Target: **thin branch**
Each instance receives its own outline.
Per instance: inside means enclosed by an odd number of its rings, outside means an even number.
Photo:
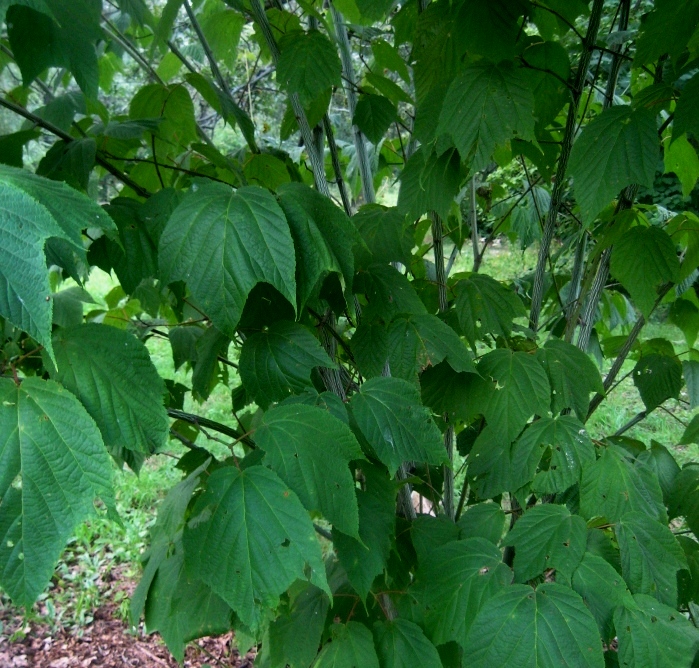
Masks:
[[[184,421],[195,426],[210,429],[241,442],[251,449],[255,449],[256,445],[249,435],[246,435],[233,428],[213,420],[176,409],[168,408],[167,413],[172,418]]]
[[[622,435],[645,419],[649,413],[645,410],[640,412],[612,435],[617,437]]]
[[[51,123],[43,119],[17,104],[13,102],[0,98],[0,105],[22,117],[30,121],[35,125],[44,129],[58,137],[68,144],[77,140],[76,139]],[[147,198],[152,194],[147,190],[135,182],[127,175],[106,160],[98,153],[96,157],[96,162],[117,179],[132,189],[137,194],[142,197]]]

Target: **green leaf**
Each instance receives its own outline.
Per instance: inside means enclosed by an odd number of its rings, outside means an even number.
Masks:
[[[169,650],[178,661],[183,661],[186,645],[189,641],[205,636],[222,634],[230,630],[232,621],[232,612],[230,607],[206,585],[194,577],[188,577],[185,567],[184,556],[181,546],[174,553],[168,554],[160,563],[156,574],[150,587],[145,610],[145,622],[149,633],[157,631],[165,641]]]
[[[435,516],[427,514],[417,514],[416,519],[412,521],[410,528],[411,539],[419,564],[429,557],[433,550],[449,543],[459,540],[461,536],[461,529],[451,519],[444,515]]]
[[[192,387],[194,398],[200,401],[206,400],[218,382],[219,356],[225,356],[231,340],[213,326],[206,329],[202,335],[198,338],[195,344],[196,357],[192,377]]]
[[[485,339],[487,334],[506,337],[511,333],[514,319],[526,316],[526,311],[521,300],[513,291],[486,274],[472,274],[469,278],[458,282],[455,287],[456,299],[456,308],[459,324],[470,344],[475,349],[476,341]]]
[[[391,324],[388,330],[388,339],[389,361],[392,375],[415,382],[419,373],[431,366],[435,366],[445,360],[455,371],[475,373],[475,368],[466,347],[452,328],[434,315],[414,315],[397,317]]]
[[[658,479],[653,470],[645,463],[632,457],[629,452],[616,445],[608,445],[598,460],[584,467],[580,489],[580,514],[588,518],[601,516],[612,522],[616,522],[625,514],[631,511],[639,511],[660,521],[667,521],[667,516]]]
[[[668,508],[670,518],[684,517],[689,528],[694,532],[695,536],[699,534],[699,465],[691,463],[682,468],[673,481]],[[699,416],[694,417],[692,423],[699,420]],[[682,442],[687,441],[683,437]]]
[[[468,506],[458,521],[458,525],[461,530],[461,534],[463,538],[473,538],[478,537],[486,539],[496,545],[500,544],[505,526],[506,516],[503,510],[498,504],[489,501],[484,503]]]
[[[426,309],[410,282],[392,266],[388,265],[374,264],[365,270],[358,273],[355,283],[355,291],[365,295],[369,305],[364,312],[364,317],[368,320],[379,319],[389,323],[397,314],[427,314]]]
[[[573,345],[558,339],[550,338],[537,353],[537,357],[547,372],[553,393],[552,394],[551,409],[553,413],[560,413],[567,409],[573,409],[581,421],[587,420],[590,392],[605,393],[599,369],[588,355]]]
[[[62,181],[74,188],[84,191],[88,188],[90,175],[95,165],[96,153],[96,141],[92,138],[86,138],[67,142],[59,141],[54,143],[37,167],[36,174],[53,180]]]
[[[570,92],[565,82],[569,80],[571,71],[569,58],[565,49],[560,43],[553,41],[547,41],[531,44],[522,55],[523,61],[532,69],[530,73],[530,82],[534,96],[534,114],[539,124],[544,127],[550,124],[569,100]]]
[[[166,155],[179,155],[182,150],[189,150],[189,145],[198,138],[194,107],[187,88],[182,84],[167,86],[160,84],[150,84],[139,89],[132,99],[129,108],[129,116],[131,120],[152,119],[160,119],[157,128],[152,134],[161,141],[155,143],[160,159]]]
[[[412,622],[404,619],[395,619],[395,620],[375,623],[373,630],[375,642],[381,668],[413,668],[416,664],[423,668],[443,668],[437,649],[425,636],[421,628]]]
[[[667,355],[651,354],[642,357],[633,369],[633,380],[645,405],[647,413],[652,411],[670,398],[678,398],[683,385],[682,376],[682,364],[676,357]]]
[[[446,134],[451,137],[463,161],[470,165],[472,171],[477,171],[485,167],[491,160],[495,149],[515,137],[526,140],[534,140],[533,96],[524,72],[506,61],[496,64],[483,61],[467,67],[455,78],[447,91],[436,134]]]
[[[100,428],[104,442],[110,450],[118,454],[126,449],[148,454],[156,452],[167,442],[169,423],[163,403],[165,386],[150,358],[148,350],[144,344],[126,331],[98,324],[85,324],[74,328],[58,331],[54,338],[56,368],[52,373],[55,379],[76,395]]]
[[[107,215],[92,201],[61,183],[53,182],[7,166],[0,166],[0,230],[3,240],[0,250],[0,314],[16,326],[27,332],[53,356],[51,340],[52,309],[53,305],[44,251],[47,240],[53,238],[64,240],[73,252],[84,261],[85,253],[80,230],[91,227],[110,229],[113,225]]]
[[[392,476],[404,461],[414,461],[437,465],[445,462],[446,453],[439,430],[432,419],[429,410],[421,406],[419,391],[414,385],[402,379],[381,377],[367,380],[350,400],[350,408],[360,430],[380,459],[387,467]]]
[[[687,568],[687,562],[682,549],[668,527],[642,512],[632,511],[623,515],[616,524],[616,535],[621,553],[622,573],[632,593],[652,595],[662,603],[673,606],[677,606],[677,571]]]
[[[696,113],[696,106],[699,99],[699,75],[695,75],[685,83],[676,107],[674,120],[672,137],[673,143],[681,139],[684,134],[688,132],[692,134],[695,138],[699,136],[699,124]],[[699,13],[699,4],[691,0],[697,7]]]
[[[370,378],[382,375],[388,358],[388,332],[385,326],[379,323],[368,323],[364,320],[357,326],[350,343],[351,350],[360,371],[365,378]]]
[[[364,478],[364,489],[357,489],[356,494],[359,513],[359,540],[345,534],[333,527],[333,542],[341,564],[346,571],[348,579],[363,601],[365,601],[374,580],[386,568],[395,532],[396,491],[384,469],[362,462],[362,471]]]
[[[549,569],[554,569],[568,581],[579,564],[586,550],[587,528],[585,521],[580,516],[571,514],[566,507],[552,504],[536,505],[524,513],[504,539],[503,544],[515,547],[514,569],[516,582],[526,582],[542,574]]]
[[[699,630],[673,607],[662,604],[650,596],[639,594],[615,610],[614,621],[617,631],[620,665],[627,666],[647,665],[656,668],[689,668],[693,665],[699,646]]]
[[[192,511],[192,517],[184,532],[185,562],[189,573],[206,583],[230,605],[244,624],[254,630],[261,623],[261,607],[273,608],[278,605],[280,595],[296,580],[308,580],[329,594],[320,548],[310,519],[297,497],[273,471],[257,465],[241,471],[231,466],[219,469],[210,474],[205,491],[197,500]]]
[[[682,298],[678,298],[671,305],[668,315],[668,320],[682,331],[688,348],[693,348],[699,333],[699,308],[687,299]],[[693,409],[699,401],[695,399],[696,395],[690,384],[692,382],[693,370],[697,367],[689,366],[683,360],[683,367],[684,373],[688,386],[688,391]],[[690,361],[690,365],[699,365],[699,362]]]
[[[572,577],[572,587],[581,597],[595,618],[599,627],[603,642],[610,643],[616,635],[614,627],[614,613],[617,606],[622,605],[630,599],[630,594],[623,579],[611,565],[602,557],[587,551]]]
[[[23,159],[24,147],[31,141],[39,138],[38,130],[24,130],[0,136],[0,163],[20,168],[23,166]]]
[[[260,281],[270,283],[294,306],[296,291],[294,247],[285,216],[270,193],[252,185],[235,191],[223,184],[207,183],[188,193],[173,213],[160,239],[159,258],[162,277],[166,283],[184,279],[198,304],[221,332],[232,337],[239,322],[248,294]]]
[[[350,312],[354,311],[354,301],[352,295],[354,272],[354,261],[352,248],[359,238],[351,222],[342,210],[335,206],[332,201],[307,186],[296,183],[290,183],[278,188],[279,202],[289,224],[296,248],[296,259],[299,309],[312,297],[317,297],[324,280],[329,273],[338,274]]]
[[[282,614],[270,623],[268,640],[270,660],[272,668],[307,668],[311,663],[317,654],[329,607],[328,595],[316,586],[308,584],[299,592],[294,592],[288,608],[283,610]]]
[[[516,489],[532,481],[532,489],[540,494],[562,493],[580,481],[582,471],[585,466],[595,461],[595,450],[583,424],[572,416],[565,415],[554,418],[544,417],[532,423],[512,446],[512,463],[511,488]],[[535,473],[548,450],[549,454],[545,459],[548,463],[548,468]]]
[[[44,8],[37,2],[33,7],[15,5],[10,7],[7,13],[8,36],[11,48],[21,72],[24,85],[28,86],[49,67],[64,67],[70,69],[82,91],[90,98],[96,98],[98,90],[99,71],[95,43],[103,37],[100,27],[101,4],[92,0],[45,0]],[[46,9],[47,13],[35,9]]]
[[[401,55],[397,47],[390,44],[382,39],[372,41],[371,46],[375,61],[378,66],[384,69],[388,69],[397,73],[403,80],[406,84],[410,84],[410,75],[407,64]]]
[[[671,453],[663,446],[655,441],[651,441],[651,446],[648,450],[641,452],[638,456],[639,460],[646,463],[655,473],[658,478],[665,504],[669,505],[676,479],[680,472],[680,468]]]
[[[245,21],[244,15],[231,10],[225,9],[207,14],[201,21],[201,28],[217,61],[224,64],[229,70],[233,70],[238,54],[238,44]]]
[[[641,24],[641,31],[638,39],[634,65],[639,66],[654,62],[663,54],[669,53],[674,60],[678,58],[692,36],[699,18],[699,3],[695,0],[656,0],[653,11],[649,14]]]
[[[610,267],[612,273],[630,293],[632,298],[646,317],[650,314],[658,297],[658,289],[667,282],[678,282],[680,266],[674,243],[667,233],[657,228],[636,226],[627,231],[615,244],[613,248]]]
[[[483,411],[489,426],[496,435],[509,443],[517,436],[532,415],[546,415],[550,404],[550,387],[546,372],[541,364],[532,356],[523,352],[513,352],[508,349],[497,349],[485,355],[478,364],[478,372],[485,378],[490,377],[496,384],[495,389],[485,398]]]
[[[401,214],[397,208],[390,208],[375,204],[368,204],[361,207],[357,213],[351,218],[364,244],[357,243],[354,248],[355,259],[358,266],[366,268],[375,263],[380,264],[387,264],[391,262],[400,262],[406,265],[410,265],[411,251],[414,244],[413,235],[405,215]]]
[[[298,31],[290,32],[281,39],[279,44],[281,51],[276,70],[277,81],[292,93],[298,93],[303,104],[309,104],[327,89],[341,84],[341,64],[336,49],[325,35],[315,29],[308,32]]]
[[[522,666],[536,666],[540,668],[558,668],[566,666],[603,668],[605,664],[600,639],[595,621],[579,596],[569,588],[558,584],[543,584],[535,590],[525,585],[512,585],[486,603],[473,624],[466,644],[465,651],[473,668],[488,668],[501,665]]]
[[[686,134],[683,134],[667,145],[664,152],[664,161],[665,173],[674,173],[678,178],[682,185],[682,193],[685,198],[690,195],[699,178],[699,158],[694,148],[688,140]]]
[[[239,372],[242,383],[255,401],[264,410],[272,403],[280,401],[292,394],[297,394],[312,386],[310,375],[315,367],[337,368],[313,334],[305,327],[296,323],[285,321],[277,321],[264,331],[253,334],[246,339],[242,347],[239,364]]]
[[[632,108],[628,106],[616,106],[605,110],[585,127],[574,145],[570,156],[569,171],[574,180],[574,191],[582,212],[582,219],[585,224],[590,224],[602,210],[627,186],[635,183],[652,188],[659,155],[659,148],[655,112],[644,108]]]
[[[358,537],[358,513],[354,490],[354,478],[348,465],[350,461],[364,458],[361,449],[347,425],[322,408],[295,404],[275,407],[266,412],[255,434],[256,443],[266,454],[264,460],[297,495],[308,510],[318,510],[337,528],[354,537]]]
[[[76,398],[55,382],[32,377],[23,380],[19,387],[8,378],[0,379],[0,554],[0,585],[16,604],[29,608],[49,582],[59,556],[78,523],[95,514],[94,501],[97,496],[115,513],[111,476],[112,469],[97,426]],[[21,486],[13,486],[15,479],[21,482]]]
[[[322,650],[311,668],[380,668],[371,632],[367,627],[360,623],[351,621],[346,624],[334,624],[331,628],[332,640]]]
[[[509,567],[503,563],[500,550],[484,538],[470,538],[465,540],[454,541],[430,551],[421,562],[411,592],[425,608],[425,622],[431,640],[437,645],[453,640],[465,647],[469,630],[479,611],[489,599],[508,586],[512,579],[512,573]]]
[[[361,130],[371,143],[378,144],[392,123],[398,119],[397,110],[394,104],[390,100],[383,96],[374,94],[366,94],[361,96],[357,103],[353,119],[353,123]]]
[[[418,149],[409,159],[400,175],[401,185],[398,198],[398,209],[412,219],[418,218],[423,214],[434,210],[441,217],[446,219],[452,203],[460,188],[461,178],[459,154],[451,148],[440,154],[427,145]]]

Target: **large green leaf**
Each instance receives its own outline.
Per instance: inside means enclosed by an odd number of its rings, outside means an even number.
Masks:
[[[480,503],[467,507],[458,521],[458,525],[461,530],[461,534],[462,538],[482,537],[497,545],[501,542],[506,520],[506,516],[500,505],[490,502]]]
[[[291,394],[297,394],[312,386],[310,375],[315,367],[337,368],[310,331],[302,325],[286,321],[277,321],[264,331],[253,334],[246,339],[242,347],[239,364],[240,379],[255,402],[265,410],[270,403],[281,401]]]
[[[673,398],[677,399],[683,386],[682,377],[682,364],[675,356],[656,354],[650,354],[642,357],[633,369],[633,380],[645,405],[647,412],[652,411],[667,400]]]
[[[307,580],[329,593],[319,544],[310,519],[297,497],[275,473],[264,467],[253,466],[242,471],[234,467],[226,467],[213,472],[208,480],[206,489],[193,508],[192,517],[184,532],[185,562],[189,573],[205,582],[230,605],[244,624],[251,628],[259,626],[263,615],[260,606],[274,609],[278,604],[280,595],[296,580]]]
[[[308,32],[294,31],[284,36],[280,42],[281,54],[278,61],[276,74],[278,82],[286,87],[289,92],[298,94],[304,104],[310,104],[327,89],[341,84],[341,65],[337,50],[325,35],[315,29]]]
[[[308,510],[319,510],[337,529],[358,538],[358,513],[354,490],[354,479],[349,467],[349,461],[363,459],[361,448],[347,425],[322,408],[297,404],[274,407],[266,413],[255,435],[256,444],[266,453],[264,460],[297,495]]]
[[[346,624],[336,624],[331,627],[332,640],[322,650],[313,664],[313,668],[379,668],[379,663],[371,631],[364,625],[358,622],[351,621]]]
[[[625,187],[634,183],[652,187],[659,156],[659,146],[655,119],[656,114],[642,107],[637,109],[625,105],[606,109],[585,127],[573,147],[570,158],[569,170],[574,179],[574,191],[582,212],[584,224],[590,224],[600,212]]]
[[[17,605],[31,606],[49,581],[59,555],[78,523],[95,512],[94,501],[99,496],[114,513],[114,500],[111,482],[111,465],[97,426],[76,398],[59,384],[34,377],[24,379],[19,386],[9,379],[0,379],[0,584]],[[12,485],[16,478],[22,486]]]
[[[614,620],[614,613],[617,606],[621,605],[630,598],[630,594],[623,579],[619,574],[605,559],[598,555],[586,551],[572,578],[572,587],[581,597],[597,621],[603,640],[608,643],[615,637]]]
[[[510,443],[519,433],[532,415],[547,415],[550,403],[550,386],[545,369],[533,356],[523,352],[513,352],[508,349],[497,349],[485,355],[478,365],[478,371],[483,377],[492,379],[496,385],[484,400],[485,404],[483,411],[489,426],[497,436]]]
[[[54,377],[78,397],[99,427],[107,447],[118,455],[124,450],[133,450],[147,455],[157,451],[167,442],[169,422],[163,403],[165,386],[153,364],[146,346],[128,332],[104,325],[88,324],[65,330],[59,330],[53,339],[57,365],[53,373]]]
[[[407,381],[397,378],[378,377],[366,381],[350,401],[352,413],[362,433],[391,474],[395,473],[399,466],[406,461],[424,462],[437,465],[445,462],[446,454],[440,433],[428,410],[421,405],[419,389]]]
[[[680,266],[674,243],[666,232],[657,228],[636,226],[627,231],[615,244],[613,249],[610,268],[612,273],[629,292],[643,314],[648,317],[658,297],[658,289],[667,282],[678,280]]]
[[[387,98],[381,95],[371,94],[366,94],[361,96],[356,106],[353,122],[373,144],[378,144],[392,123],[398,119],[397,110],[394,104]]]
[[[689,463],[679,472],[673,482],[668,505],[669,518],[684,517],[688,525],[695,535],[699,535],[699,466],[695,463]],[[683,438],[683,443],[687,440]]]
[[[416,664],[423,668],[443,668],[437,649],[425,636],[421,628],[412,622],[404,619],[396,619],[391,621],[379,622],[374,625],[373,632],[380,665],[383,668],[413,668]]]
[[[410,264],[411,251],[414,244],[414,240],[406,216],[401,214],[397,208],[389,208],[376,204],[366,204],[351,218],[364,244],[358,243],[354,247],[355,258],[358,266],[367,267],[375,263],[401,262],[406,265]]]
[[[194,298],[220,331],[232,338],[249,293],[259,282],[268,282],[294,305],[296,301],[296,290],[294,246],[285,217],[272,195],[260,188],[252,186],[235,191],[220,183],[208,183],[190,191],[173,213],[161,237],[159,252],[160,267],[163,280],[167,282],[185,280]]]
[[[569,99],[570,93],[567,83],[571,71],[569,58],[565,48],[560,43],[553,41],[535,42],[527,48],[522,55],[523,61],[532,69],[530,73],[530,84],[533,90],[534,98],[534,114],[539,124],[544,127],[553,121]]]
[[[364,489],[357,489],[356,494],[359,513],[359,540],[333,528],[333,542],[341,564],[346,571],[348,579],[364,602],[374,580],[385,568],[388,560],[395,531],[396,490],[390,482],[387,473],[381,468],[366,463],[361,466],[364,479]]]
[[[490,668],[494,666],[534,666],[538,668],[585,667],[603,668],[605,664],[602,652],[602,646],[595,621],[579,596],[569,588],[558,584],[543,584],[535,590],[525,585],[513,585],[505,589],[485,604],[472,626],[465,649],[473,668]]]
[[[314,585],[306,584],[301,590],[293,592],[289,605],[269,626],[268,645],[269,655],[272,668],[307,668],[311,663],[317,654],[329,607],[329,600],[327,594]]]
[[[478,612],[488,600],[512,582],[512,573],[509,567],[503,563],[500,550],[484,538],[471,538],[464,540],[454,541],[434,548],[427,553],[421,561],[411,593],[425,609],[425,623],[431,639],[437,646],[452,640],[465,645],[469,630]]]
[[[674,60],[679,56],[692,36],[699,19],[699,2],[695,0],[656,0],[653,10],[641,24],[641,32],[638,39],[635,60],[636,65],[644,65],[655,61],[664,54],[669,53]]]
[[[187,574],[181,544],[175,551],[165,556],[161,563],[151,585],[145,609],[145,622],[149,632],[157,631],[162,637],[175,658],[179,661],[183,661],[187,642],[205,636],[223,634],[230,630],[232,622],[232,612],[230,607],[205,584],[197,578]]]
[[[573,409],[581,422],[586,420],[589,407],[589,397],[591,392],[605,393],[600,373],[598,368],[588,355],[573,345],[558,339],[550,338],[536,354],[547,372],[552,390],[551,409],[553,413],[559,413],[566,409]]]
[[[499,62],[513,57],[520,31],[519,18],[528,11],[526,3],[521,0],[473,0],[460,4],[457,20],[462,29],[457,39],[462,40],[465,48],[469,53],[480,55],[494,62]]]
[[[393,267],[389,265],[373,264],[365,270],[358,272],[355,287],[356,292],[364,294],[368,302],[368,307],[364,309],[363,315],[369,321],[377,319],[388,323],[398,314],[427,314],[426,308],[420,299],[410,281]]]
[[[245,19],[243,15],[235,11],[224,9],[206,15],[201,22],[201,28],[217,61],[224,64],[229,70],[233,69],[239,52],[238,47],[239,38],[245,23]]]
[[[0,314],[13,324],[27,332],[53,356],[51,332],[53,302],[50,298],[49,277],[43,250],[48,239],[61,239],[84,262],[85,253],[80,230],[91,227],[113,228],[113,224],[106,213],[90,200],[62,183],[51,181],[11,167],[0,166],[0,229],[3,239],[0,249]]]
[[[486,61],[482,61],[467,67],[455,78],[446,94],[437,132],[451,137],[463,160],[471,165],[472,170],[477,171],[485,167],[491,160],[495,149],[515,137],[526,140],[534,140],[533,96],[525,74],[506,60],[497,65]]]
[[[445,360],[455,371],[475,373],[475,368],[466,347],[452,328],[434,315],[399,316],[391,324],[388,330],[388,340],[389,362],[392,375],[411,381],[417,380],[417,375],[430,366],[435,366]]]
[[[8,35],[11,47],[21,72],[24,85],[28,86],[49,67],[64,67],[70,69],[80,87],[87,96],[93,98],[97,96],[99,73],[95,43],[103,37],[100,26],[101,8],[100,0],[43,0],[43,3],[32,2],[33,8],[26,2],[19,3],[8,10],[7,17]]]
[[[536,506],[526,511],[502,542],[515,547],[514,571],[516,582],[525,582],[543,574],[545,570],[554,569],[568,581],[578,566],[586,550],[587,528],[585,521],[579,515],[572,515],[565,506],[550,504]]]
[[[451,148],[440,155],[427,145],[419,149],[411,156],[400,175],[401,183],[398,200],[398,209],[414,220],[423,214],[433,210],[443,218],[447,217],[452,201],[458,193],[461,180],[459,153]]]
[[[352,290],[354,271],[353,245],[358,241],[358,236],[354,227],[343,211],[333,204],[331,200],[308,187],[298,183],[290,183],[278,188],[279,202],[287,218],[296,247],[296,256],[299,309],[312,297],[316,297],[322,286],[322,282],[328,273],[335,273],[339,276],[350,312],[354,309]]]
[[[583,468],[595,461],[595,450],[583,424],[573,417],[565,415],[554,418],[541,418],[529,426],[512,447],[512,484],[515,489],[533,480],[532,489],[539,493],[546,494],[563,492],[579,482]],[[535,474],[537,467],[548,450],[551,454],[546,459],[549,467]]]
[[[474,349],[477,340],[483,340],[487,334],[506,337],[512,330],[514,318],[526,316],[526,311],[521,300],[513,291],[486,274],[473,274],[467,279],[458,282],[455,287],[456,297],[456,309],[460,326],[469,342]]]
[[[699,121],[696,114],[696,106],[699,99],[699,75],[695,75],[685,83],[681,96],[677,103],[673,125],[673,143],[679,139],[687,132],[693,134],[695,138],[699,136]],[[694,0],[689,1],[696,5],[697,12],[699,12],[699,3]]]
[[[625,514],[617,521],[616,534],[621,553],[622,573],[632,593],[652,595],[662,603],[673,606],[677,606],[677,571],[688,568],[683,550],[668,527],[642,512],[634,511]]]
[[[667,516],[658,479],[653,470],[645,463],[632,457],[627,451],[616,445],[609,445],[596,461],[584,467],[580,489],[580,513],[585,517],[603,516],[612,522],[617,522],[628,511],[639,511],[661,521],[667,521]]]
[[[699,630],[674,608],[660,603],[655,599],[646,595],[638,594],[614,611],[614,622],[617,630],[619,662],[623,666],[653,666],[653,668],[689,668],[693,666],[699,647]]]

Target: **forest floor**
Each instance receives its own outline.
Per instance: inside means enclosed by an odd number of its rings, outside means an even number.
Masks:
[[[174,466],[184,450],[173,440],[165,451],[148,460],[138,476],[127,470],[116,472],[114,479],[117,507],[124,525],[119,526],[103,517],[95,518],[79,526],[61,559],[49,588],[26,615],[15,607],[0,592],[0,668],[176,668],[176,663],[157,634],[147,635],[142,623],[134,629],[129,620],[129,598],[140,577],[140,557],[148,544],[149,530],[155,519],[159,505],[168,490],[181,479],[181,472]],[[669,447],[681,465],[689,461],[699,461],[699,447],[677,445],[691,413],[678,402],[670,401],[627,434],[648,444],[653,439]],[[591,437],[600,438],[613,433],[644,408],[629,376],[616,388],[587,424]],[[239,655],[232,633],[218,638],[209,638],[189,644],[184,664],[187,668],[215,668],[252,665],[253,655]],[[505,281],[533,269],[536,259],[536,249],[530,249],[523,253],[499,243],[487,255],[483,271]],[[231,397],[229,389],[220,384],[203,405],[187,403],[185,409],[224,423],[231,420]],[[168,343],[154,338],[147,342],[154,362],[162,376],[188,384],[188,373],[182,370],[175,372]],[[644,329],[644,339],[662,335],[670,339],[678,352],[687,349],[682,334],[673,326],[663,323],[661,314]],[[112,287],[110,277],[96,270],[87,287],[97,300]],[[228,452],[224,445],[200,436],[200,444],[220,456]],[[470,270],[470,259],[467,255],[457,262],[453,272]],[[633,362],[626,362],[624,373],[633,368]],[[229,386],[235,387],[237,380],[231,376]]]

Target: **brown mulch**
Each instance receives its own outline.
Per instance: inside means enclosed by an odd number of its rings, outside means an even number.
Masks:
[[[100,584],[101,598],[106,603],[95,610],[90,623],[81,628],[52,627],[46,623],[26,621],[14,608],[0,606],[0,668],[178,668],[178,664],[168,651],[158,634],[147,635],[141,625],[138,630],[129,629],[128,624],[120,618],[118,604],[109,602],[116,590],[122,590],[131,595],[135,584],[127,578],[122,578],[118,569]],[[253,668],[254,652],[241,656],[236,648],[232,632],[216,638],[204,638],[192,643],[188,646],[183,664],[185,668],[201,668],[208,665],[212,668]],[[38,613],[43,613],[40,603]],[[111,581],[112,587],[107,585],[107,580]]]
[[[31,624],[29,630],[23,639],[10,643],[5,632],[0,638],[0,667],[9,668],[177,668],[178,664],[172,657],[158,636],[133,635],[128,632],[123,622],[113,617],[113,609],[106,605],[96,611],[93,622],[84,629],[81,636],[65,631],[49,633],[47,627]],[[242,658],[231,643],[232,637],[230,633],[222,637],[202,639],[188,647],[184,663],[186,668],[201,668],[205,663],[212,667],[251,667],[254,656],[250,653]]]

